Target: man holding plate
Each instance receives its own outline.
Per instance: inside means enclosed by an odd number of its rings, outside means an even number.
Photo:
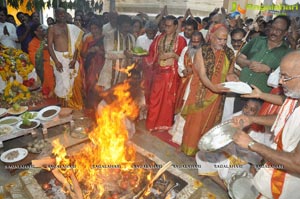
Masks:
[[[194,76],[190,84],[190,92],[187,98],[185,105],[182,110],[182,115],[186,120],[182,142],[181,149],[186,155],[193,156],[197,153],[198,149],[197,144],[200,138],[210,129],[216,124],[220,122],[221,119],[223,99],[222,93],[230,91],[221,84],[224,82],[229,71],[233,71],[234,52],[230,48],[226,46],[228,33],[228,30],[224,24],[215,24],[210,31],[210,40],[208,44],[202,46],[196,53],[194,58],[193,71]]]
[[[240,116],[233,118],[234,122],[237,124],[243,123],[245,125],[249,125],[253,123],[264,125],[272,126],[271,130],[275,135],[274,143],[269,147],[256,142],[245,133],[241,131],[233,136],[234,142],[243,148],[248,149],[261,155],[267,162],[256,174],[254,178],[254,185],[261,194],[263,198],[287,199],[294,198],[300,198],[299,186],[300,182],[300,135],[299,131],[300,127],[299,117],[300,111],[299,101],[300,97],[300,66],[299,62],[300,56],[300,51],[295,51],[283,57],[280,67],[281,72],[280,83],[282,85],[286,98],[280,110],[278,115],[266,116],[251,116],[253,117]]]

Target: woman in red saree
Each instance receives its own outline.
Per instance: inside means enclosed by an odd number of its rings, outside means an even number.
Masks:
[[[105,54],[103,42],[102,27],[102,23],[97,20],[92,20],[90,24],[91,35],[87,36],[83,44],[81,54],[84,59],[85,83],[85,90],[86,104],[85,104],[87,108],[91,108],[96,107],[100,100],[99,95],[96,89],[96,84],[98,80],[99,74],[102,69],[104,62],[104,56]]]
[[[178,59],[180,55],[182,50],[186,45],[185,39],[177,34],[176,30],[178,23],[177,19],[173,16],[167,16],[165,19],[166,30],[164,34],[159,35],[153,42],[150,47],[149,55],[146,59],[146,63],[149,65],[153,64],[153,68],[154,72],[153,80],[150,91],[150,95],[148,107],[148,112],[146,122],[146,128],[151,131],[156,130],[167,130],[172,127],[173,123],[175,104],[176,94],[178,89],[179,81],[179,76],[177,72],[178,66]]]

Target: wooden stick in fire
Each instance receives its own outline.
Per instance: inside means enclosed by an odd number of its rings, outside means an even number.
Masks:
[[[137,199],[144,195],[144,194],[150,187],[151,185],[152,187],[153,182],[159,178],[172,164],[172,162],[170,161],[166,163],[163,167],[159,169],[155,176],[151,179],[147,185],[147,186],[144,187],[137,195],[133,197],[133,199]]]

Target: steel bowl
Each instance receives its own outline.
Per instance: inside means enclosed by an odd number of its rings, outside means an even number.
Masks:
[[[253,184],[253,179],[252,175],[246,172],[242,172],[242,173],[233,174],[227,185],[228,191],[229,194],[232,199],[249,199],[258,198],[256,197],[260,194],[259,193]]]
[[[232,142],[232,136],[237,132],[237,128],[233,127],[232,122],[233,121],[229,120],[217,125],[211,129],[205,134],[201,138],[198,143],[198,148],[202,151],[209,151],[207,152],[215,151],[222,148],[226,146]]]

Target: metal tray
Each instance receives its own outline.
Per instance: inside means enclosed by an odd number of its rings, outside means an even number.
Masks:
[[[206,151],[210,152],[211,151],[215,151],[227,145],[233,141],[232,138],[232,137],[236,132],[237,130],[238,129],[232,126],[232,122],[233,121],[229,120],[217,125],[211,129],[199,140],[198,144],[198,148],[202,151]]]

